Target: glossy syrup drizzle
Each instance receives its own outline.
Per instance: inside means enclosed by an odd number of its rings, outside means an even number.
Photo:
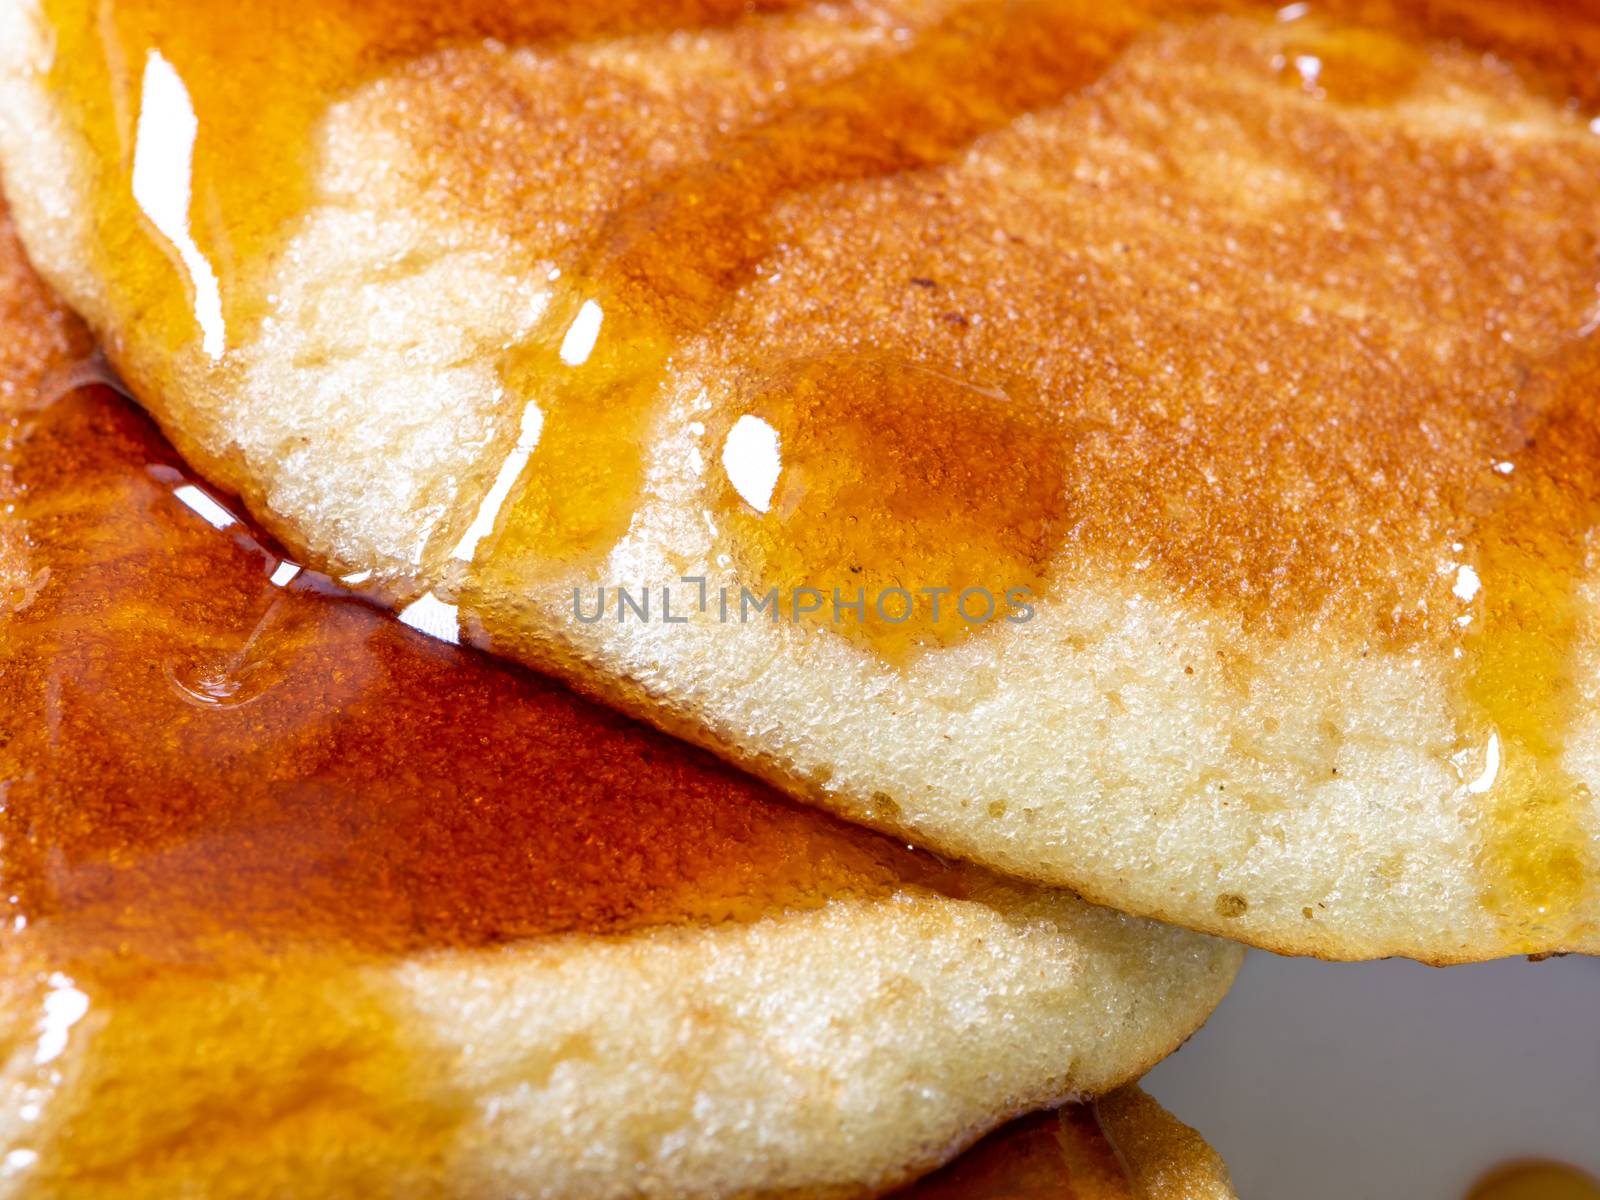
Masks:
[[[541,333],[512,356],[508,379],[543,416],[538,445],[475,564],[480,588],[514,593],[519,575],[552,562],[600,559],[626,530],[637,505],[643,467],[642,432],[654,412],[674,348],[713,323],[768,249],[763,216],[786,195],[802,190],[932,167],[953,157],[985,131],[1082,88],[1102,71],[1129,37],[1152,24],[1161,5],[1114,8],[1050,1],[960,6],[898,54],[872,59],[857,71],[789,95],[783,107],[712,148],[708,157],[649,181],[638,200],[607,215],[557,293]],[[949,618],[937,623],[919,588],[980,580],[998,593],[1038,583],[1062,492],[1051,480],[1063,455],[1047,415],[1009,412],[1004,396],[912,365],[849,357],[831,362],[793,364],[751,383],[752,417],[766,410],[786,443],[786,486],[807,496],[781,496],[765,520],[751,520],[751,506],[717,488],[710,507],[725,516],[751,582],[789,597],[799,588],[879,591],[892,581],[909,585],[914,601],[906,621],[869,620],[845,627],[890,657],[902,659],[910,646],[958,640],[973,624]],[[997,533],[988,502],[996,491],[1019,493],[1014,527]],[[729,425],[719,424],[706,450],[716,457]],[[882,424],[902,419],[905,434],[892,442]],[[915,445],[931,428],[945,431],[940,443]],[[853,453],[830,443],[854,430]],[[1023,440],[1030,466],[1014,471]]]
[[[902,662],[918,647],[951,644],[1020,610],[1006,602],[1040,594],[1065,515],[1065,455],[1036,453],[1060,436],[1048,412],[1015,404],[999,389],[978,387],[927,369],[900,363],[848,358],[797,363],[762,377],[709,432],[724,469],[709,482],[713,510],[733,549],[741,577],[790,598],[807,586],[821,594],[823,607],[813,619],[866,644],[886,658]],[[763,438],[771,448],[768,464],[735,465],[740,442]],[[870,474],[848,467],[873,460]]]

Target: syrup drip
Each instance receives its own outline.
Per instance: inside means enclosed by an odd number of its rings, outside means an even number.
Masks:
[[[777,590],[791,613],[797,589],[815,588],[826,600],[817,620],[899,662],[920,646],[952,644],[1017,610],[1006,603],[1007,594],[1038,595],[1064,518],[1065,458],[1032,453],[1059,433],[1042,409],[1014,404],[1001,390],[974,387],[927,370],[901,364],[848,360],[799,363],[738,397],[736,421],[713,424],[711,435],[726,467],[711,504],[741,565],[740,577]],[[731,460],[735,427],[765,429],[774,445],[770,485],[742,488]],[[869,476],[848,466],[873,459],[877,468]],[[834,606],[835,598],[864,606],[858,613]],[[930,427],[926,415],[936,408],[942,418]]]
[[[1486,793],[1490,826],[1484,845],[1485,905],[1526,941],[1519,949],[1578,942],[1591,933],[1600,907],[1600,867],[1582,812],[1592,801],[1589,790],[1566,772],[1560,760],[1575,708],[1572,649],[1578,621],[1574,584],[1586,567],[1588,533],[1600,523],[1600,423],[1600,340],[1591,336],[1530,371],[1523,388],[1537,417],[1523,433],[1524,443],[1483,468],[1487,486],[1473,498],[1482,515],[1469,539],[1482,598],[1468,624],[1466,690],[1470,708],[1481,715],[1484,743],[1492,747],[1490,763],[1474,787]]]
[[[1132,34],[1152,24],[1153,11],[1048,0],[1042,3],[977,3],[955,10],[902,53],[874,60],[854,74],[794,93],[780,111],[714,147],[707,158],[647,183],[639,200],[603,220],[585,257],[563,269],[564,284],[540,334],[510,358],[508,381],[544,415],[539,444],[476,565],[482,590],[504,594],[530,569],[541,574],[548,563],[602,558],[629,526],[642,481],[641,433],[653,412],[674,348],[712,323],[768,250],[762,218],[783,196],[805,189],[932,167],[953,157],[984,132],[1080,89],[1095,78]],[[971,442],[1016,440],[1008,421],[969,428],[971,391],[930,385],[938,376],[911,367],[902,379],[885,379],[883,364],[852,370],[847,367],[827,377],[841,409],[866,417],[876,401],[912,402],[918,427],[935,421],[967,430]],[[971,498],[948,485],[967,474],[994,475],[995,452],[979,447],[933,469],[950,479],[927,479],[932,451],[909,463],[874,456],[881,443],[871,438],[863,448],[878,480],[905,495],[943,484],[927,506],[933,513],[960,511]],[[785,591],[839,576],[841,564],[812,556],[779,528],[758,538],[791,560],[773,581]],[[855,627],[893,655],[912,638],[954,640],[960,621],[937,624],[918,609],[904,629],[872,621]],[[936,541],[947,555],[973,520],[929,521],[902,551]],[[597,342],[576,357],[570,343],[586,312],[603,314]],[[968,575],[982,573],[984,540],[958,570]],[[888,570],[890,548],[874,544],[870,559]],[[935,564],[911,560],[926,582]],[[665,246],[694,247],[691,254],[661,253]],[[1033,453],[1055,458],[1049,441]]]
[[[1403,95],[1426,62],[1424,50],[1393,32],[1361,28],[1334,28],[1312,22],[1296,30],[1276,60],[1280,79],[1288,86],[1341,103],[1380,106]]]

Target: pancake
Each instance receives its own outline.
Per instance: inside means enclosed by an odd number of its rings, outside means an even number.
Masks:
[[[8,224],[0,219],[0,874],[8,907],[0,950],[0,1195],[37,1197],[872,1195],[931,1167],[1015,1113],[1116,1087],[1173,1049],[1221,998],[1239,962],[1238,948],[937,859],[783,798],[707,755],[596,707],[522,670],[424,637],[291,562],[189,473],[144,417],[108,388],[85,331],[29,271]],[[1185,1149],[1152,1145],[1151,1163],[1202,1161]]]
[[[1091,1105],[1077,1105],[1022,1120],[991,1136],[960,1159],[904,1192],[896,1200],[1120,1200],[1229,1200],[1235,1196],[1225,1164],[1196,1132],[1176,1119],[1136,1086],[1119,1090]]]
[[[0,8],[0,157],[24,242],[182,452],[310,565],[356,580],[430,630],[516,658],[735,761],[795,796],[932,849],[1113,905],[1288,953],[1449,961],[1600,948],[1596,828],[1600,828],[1600,587],[1589,554],[1600,489],[1594,397],[1600,372],[1600,13],[1589,0],[1332,0],[1273,9],[1219,0],[735,4],[703,0],[585,6],[278,1],[247,13],[155,0],[7,0]]]

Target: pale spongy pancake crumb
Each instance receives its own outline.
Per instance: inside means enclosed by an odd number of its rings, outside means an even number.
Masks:
[[[980,904],[907,897],[767,918],[750,925],[544,942],[353,968],[334,958],[287,959],[270,972],[210,978],[175,968],[125,993],[82,992],[65,973],[9,971],[4,981],[6,1054],[0,1077],[0,1133],[15,1152],[0,1194],[21,1197],[446,1196],[852,1196],[877,1194],[944,1160],[1007,1116],[1123,1083],[1171,1051],[1222,995],[1238,962],[1232,947],[1056,897],[999,894]]]
[[[1285,951],[1348,958],[1403,954],[1437,962],[1596,946],[1597,754],[1580,699],[1596,689],[1592,587],[1577,588],[1570,728],[1557,731],[1569,888],[1549,913],[1488,903],[1505,850],[1491,791],[1490,721],[1464,705],[1458,630],[1485,610],[1472,586],[1471,495],[1532,445],[1515,400],[1537,366],[1582,346],[1596,319],[1600,152],[1580,66],[1597,47],[1593,26],[1573,15],[1565,60],[1575,104],[1539,88],[1539,68],[1486,55],[1475,17],[1507,10],[1487,2],[1443,7],[1444,30],[1372,104],[1322,94],[1307,62],[1384,66],[1385,45],[1332,30],[1303,64],[1294,23],[1241,17],[1188,21],[1134,40],[1089,88],[999,123],[946,162],[782,195],[758,221],[763,252],[724,310],[676,347],[645,442],[644,493],[626,533],[600,564],[509,571],[486,599],[495,646],[743,763],[792,792],[920,843],[1136,911]],[[502,380],[502,354],[537,332],[556,270],[639,183],[697,163],[782,102],[775,81],[820,88],[949,17],[941,5],[805,10],[709,30],[553,47],[459,46],[399,67],[340,98],[316,128],[314,200],[262,268],[268,313],[213,371],[193,343],[173,354],[129,318],[98,267],[82,145],[47,86],[48,41],[28,0],[1,7],[0,150],[22,233],[40,266],[107,339],[113,358],[185,453],[314,562],[377,577],[406,596],[460,584],[446,559],[517,438],[525,400]],[[1062,400],[1074,439],[1067,481],[1082,517],[1033,619],[897,664],[815,626],[576,624],[572,589],[731,574],[702,508],[717,462],[705,430],[731,415],[764,365],[867,351]]]

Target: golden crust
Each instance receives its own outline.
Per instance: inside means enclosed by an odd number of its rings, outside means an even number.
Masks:
[[[1201,1200],[1233,1196],[1233,1188],[1224,1162],[1196,1131],[1172,1116],[1138,1087],[1123,1088],[1096,1103],[1096,1112],[1107,1137],[1116,1145],[1135,1184],[1134,1193],[1152,1200]]]

